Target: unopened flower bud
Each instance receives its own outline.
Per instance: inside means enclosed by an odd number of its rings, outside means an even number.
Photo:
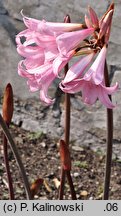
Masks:
[[[108,28],[110,27],[112,19],[113,14],[113,10],[110,10],[105,17],[102,22],[100,27],[99,38],[100,40],[106,33]]]
[[[92,27],[97,28],[99,27],[99,21],[97,15],[94,10],[90,7],[88,7],[89,14],[91,19],[92,25]]]
[[[5,90],[3,100],[3,104],[2,108],[3,116],[4,121],[9,125],[11,122],[11,121],[13,114],[13,92],[12,87],[10,83],[8,83]]]

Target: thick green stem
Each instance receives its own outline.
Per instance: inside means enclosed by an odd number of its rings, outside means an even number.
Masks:
[[[27,199],[31,199],[31,193],[29,185],[28,178],[27,178],[25,170],[23,164],[19,155],[15,144],[10,133],[6,124],[1,115],[0,113],[0,124],[7,139],[8,139],[10,146],[15,158],[21,173],[23,180],[25,188]]]
[[[113,110],[111,109],[107,109],[107,144],[106,161],[105,175],[104,186],[104,194],[103,198],[104,200],[108,200],[109,198],[109,189],[110,185],[111,171],[112,154],[113,142],[112,144],[113,136]],[[108,73],[107,63],[105,63],[105,80],[106,86],[108,86],[109,88],[110,85]],[[111,95],[110,98],[111,100]]]

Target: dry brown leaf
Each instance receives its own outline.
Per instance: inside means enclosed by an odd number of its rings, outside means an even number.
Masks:
[[[39,190],[43,183],[43,179],[39,178],[40,179],[35,180],[32,184],[30,189],[31,191],[32,198],[37,194]]]

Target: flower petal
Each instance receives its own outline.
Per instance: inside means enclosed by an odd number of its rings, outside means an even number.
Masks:
[[[33,75],[29,74],[25,68],[24,67],[24,60],[23,60],[19,62],[18,67],[18,74],[23,77],[30,79],[34,78],[33,77]]]
[[[40,97],[41,101],[43,101],[46,105],[50,105],[54,103],[55,99],[51,99],[50,96],[49,98],[47,94],[48,90],[48,86],[44,87],[43,87],[40,92]]]
[[[44,58],[44,50],[41,48],[37,46],[27,46],[19,45],[17,48],[18,53],[22,56],[26,58],[29,57],[33,57],[34,59],[38,58],[42,57],[40,58]]]
[[[37,30],[38,24],[42,21],[36,20],[38,19],[30,18],[28,17],[23,14],[23,11],[21,11],[21,15],[23,16],[24,25],[25,23],[26,27],[34,31],[35,30]]]
[[[115,108],[115,105],[110,101],[112,100],[110,100],[108,95],[102,87],[100,87],[99,90],[99,94],[98,95],[99,99],[103,105],[104,104],[107,108],[111,109]]]
[[[81,80],[77,81],[72,81],[69,83],[64,84],[63,81],[59,84],[60,89],[64,92],[73,94],[78,92],[81,91],[82,87],[83,88],[85,81]]]
[[[36,80],[35,79],[35,78],[31,79],[30,78],[27,82],[27,86],[28,85],[31,92],[35,92],[39,90],[40,89],[40,85],[39,87]]]
[[[119,88],[119,83],[118,85],[117,81],[115,85],[111,87],[107,87],[103,85],[101,85],[106,93],[109,95],[110,95],[116,92]]]
[[[58,48],[61,54],[65,55],[70,51],[76,48],[82,40],[89,36],[89,35],[93,33],[94,29],[92,28],[88,28],[90,29],[86,29],[78,31],[72,32],[68,32],[64,33],[57,37],[56,41],[57,41]]]
[[[44,64],[44,60],[43,56],[39,55],[41,56],[37,58],[33,57],[35,58],[30,57],[25,59],[24,62],[24,64],[27,70],[36,68]]]
[[[83,28],[81,27],[84,25],[77,23],[62,23],[50,22],[46,22],[45,20],[44,25],[45,23],[44,30],[45,31],[58,32],[62,32],[75,31]],[[42,29],[41,24],[40,22],[39,29]]]
[[[18,67],[18,74],[23,77],[28,79],[27,84],[29,85],[30,91],[34,92],[38,90],[39,90],[40,86],[38,86],[38,84],[36,80],[34,75],[29,74],[25,68],[23,67],[23,63],[24,61],[23,60],[19,62]]]
[[[73,56],[75,52],[73,50],[71,51],[65,56],[58,55],[53,62],[53,71],[55,75],[59,78],[63,78],[64,77],[60,77],[58,74],[64,67],[69,61]]]
[[[36,80],[40,82],[38,83],[41,83],[40,98],[43,102],[49,105],[51,105],[54,101],[54,99],[51,99],[48,95],[48,91],[49,87],[55,78],[55,75],[53,74],[52,67],[49,69],[48,68],[48,72],[47,70],[45,76],[43,73],[41,77],[40,76],[40,81],[38,80]]]
[[[92,105],[94,104],[98,96],[98,90],[97,86],[96,86],[93,84],[89,82],[85,82],[83,86],[82,93],[82,99],[85,104]]]
[[[28,73],[32,75],[33,74],[35,74],[37,76],[44,74],[46,74],[48,71],[49,70],[52,68],[52,64],[51,63],[47,63],[45,64],[39,66],[39,67],[31,69],[28,69]]]
[[[101,50],[96,59],[90,68],[87,72],[84,77],[85,80],[89,81],[91,78],[93,82],[97,85],[99,85],[101,82],[102,84],[102,82],[104,78],[104,68],[105,64],[106,54],[107,50],[105,45]]]
[[[91,62],[92,58],[94,57],[94,53],[92,53],[82,58],[69,69],[67,73],[63,82],[64,84],[72,81],[73,80],[78,78],[82,76],[85,70]]]
[[[34,32],[33,38],[34,38],[36,44],[41,47],[45,48],[46,47],[50,44],[55,44],[56,42],[55,36],[46,34],[44,33]]]

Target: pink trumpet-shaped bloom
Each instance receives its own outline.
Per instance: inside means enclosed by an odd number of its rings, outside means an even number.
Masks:
[[[23,77],[27,78],[27,84],[29,85],[30,91],[34,92],[35,91],[40,91],[40,99],[47,104],[53,103],[53,100],[49,98],[48,94],[48,90],[55,78],[59,77],[59,74],[62,69],[74,55],[76,47],[80,42],[91,34],[94,30],[93,28],[82,30],[77,30],[81,28],[81,24],[59,23],[51,23],[44,21],[37,21],[39,20],[29,18],[24,16],[24,22],[27,27],[27,29],[19,33],[16,37],[17,46],[17,50],[20,55],[25,58],[19,63],[18,70],[19,75]],[[71,31],[73,32],[66,32]]]
[[[85,24],[67,23],[57,23],[47,22],[44,20],[40,21],[35,19],[29,18],[23,15],[23,20],[27,28],[27,29],[19,33],[16,38],[17,48],[18,53],[24,58],[18,65],[18,71],[19,75],[27,79],[27,83],[29,86],[31,92],[40,91],[40,99],[47,104],[52,104],[54,100],[51,99],[48,95],[48,90],[53,81],[57,78],[61,78],[60,73],[66,64],[70,61],[73,56],[80,55],[87,55],[83,57],[75,64],[69,69],[63,81],[61,82],[60,87],[64,92],[73,93],[80,91],[82,91],[82,97],[83,101],[87,104],[94,104],[97,99],[98,99],[108,108],[112,109],[114,106],[111,101],[109,95],[113,94],[118,88],[118,84],[112,87],[105,87],[104,72],[107,47],[109,39],[111,27],[111,23],[114,10],[114,4],[111,4],[106,12],[99,21],[97,14],[90,6],[88,11],[89,13],[89,18],[85,15]],[[93,59],[97,52],[100,52],[94,62]]]
[[[56,40],[58,45],[58,48],[61,54],[66,55],[68,52],[77,47],[77,44],[78,46],[81,41],[82,41],[94,32],[94,28],[88,28],[90,29],[86,29],[78,31],[73,32],[69,32],[62,34],[59,36],[58,36]]]
[[[54,35],[55,33],[59,33],[75,31],[82,29],[82,26],[84,26],[80,23],[64,23],[48,22],[44,20],[39,20],[31,18],[24,16],[22,12],[21,13],[23,17],[24,24],[25,24],[27,28],[33,31],[34,31],[34,30],[39,32],[42,33]]]
[[[54,73],[53,72],[52,64],[45,64],[37,68],[33,69],[26,70],[22,64],[25,62],[23,61],[21,61],[18,66],[18,73],[19,75],[28,79],[27,84],[29,87],[31,92],[35,92],[36,91],[41,90],[40,93],[40,99],[45,103],[49,105],[53,103],[54,100],[50,99],[47,93],[48,93],[48,89],[51,84],[56,77]]]
[[[94,104],[97,99],[99,99],[103,105],[104,104],[107,108],[111,109],[115,107],[115,105],[110,101],[109,96],[110,95],[115,92],[116,92],[118,88],[118,84],[116,82],[116,85],[112,87],[107,87],[105,86],[104,75],[104,70],[106,54],[106,46],[104,46],[98,55],[96,59],[92,65],[88,70],[88,71],[84,73],[83,61],[82,60],[77,63],[70,68],[65,78],[62,82],[60,86],[60,87],[64,92],[71,93],[75,93],[81,91],[82,91],[82,99],[84,103],[92,105],[93,104]],[[72,79],[71,80],[71,75],[74,78]],[[90,56],[85,57],[88,59],[89,57]],[[78,74],[77,72],[78,70]]]

